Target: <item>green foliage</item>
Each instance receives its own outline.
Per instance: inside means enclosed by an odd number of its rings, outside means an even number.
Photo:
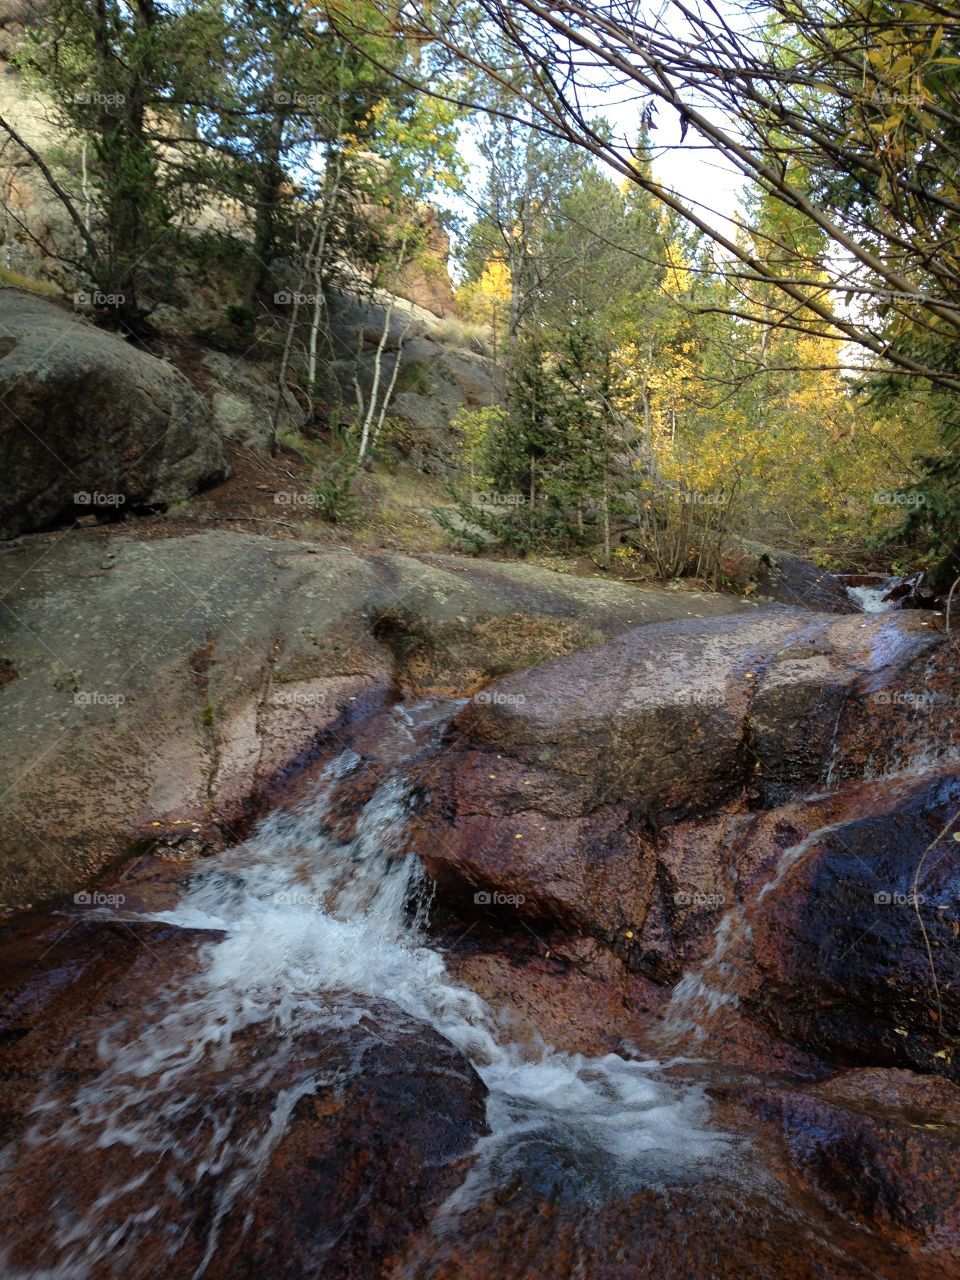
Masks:
[[[229,304],[224,310],[224,318],[222,323],[200,327],[197,333],[198,339],[206,345],[225,353],[240,356],[250,351],[255,338],[255,315],[250,309],[239,304]]]
[[[665,578],[689,574],[718,584],[725,580],[730,539],[743,533],[838,565],[877,556],[870,548],[902,524],[902,516],[939,519],[937,506],[901,507],[895,494],[936,436],[929,406],[916,405],[906,415],[860,401],[838,367],[838,346],[831,333],[813,336],[760,323],[771,302],[762,284],[732,286],[699,239],[684,235],[642,194],[624,194],[595,170],[583,175],[545,217],[541,245],[556,269],[543,282],[524,320],[510,361],[508,411],[492,422],[465,421],[465,466],[471,473],[473,495],[461,501],[453,529],[479,546],[492,538],[516,550],[588,551],[602,565],[622,561]],[[754,252],[794,241],[813,269],[825,242],[760,200],[753,212],[762,233]],[[729,314],[733,307],[756,313],[756,324]],[[487,488],[491,501],[478,503],[476,491]]]
[[[75,242],[59,246],[64,261],[72,262],[82,282],[91,282],[102,310],[136,333],[143,330],[146,319],[138,297],[146,258],[160,265],[172,254],[179,219],[199,206],[198,169],[188,173],[161,161],[161,149],[170,132],[181,132],[176,119],[185,94],[198,96],[210,89],[217,45],[224,26],[222,14],[213,5],[162,8],[147,0],[126,5],[117,0],[55,0],[44,12],[44,22],[17,57],[28,80],[52,100],[56,126],[62,137],[61,189],[76,235]],[[214,59],[199,56],[202,48],[212,49]]]
[[[880,551],[917,556],[944,583],[960,568],[960,412],[956,395],[868,369],[856,387],[838,368],[837,328],[813,310],[831,268],[827,235],[796,205],[753,193],[742,247],[758,267],[735,275],[637,186],[618,187],[581,151],[533,126],[545,87],[515,50],[486,48],[487,28],[471,32],[501,73],[495,83],[449,68],[437,49],[412,47],[391,7],[370,4],[289,6],[278,1],[53,0],[18,58],[28,82],[51,102],[57,136],[46,154],[53,193],[69,213],[68,231],[42,250],[62,279],[103,299],[99,308],[137,337],[148,333],[151,306],[209,286],[215,318],[198,331],[202,340],[231,353],[269,355],[281,382],[299,383],[310,401],[335,401],[329,305],[337,287],[357,288],[357,264],[371,291],[399,289],[406,268],[446,269],[429,238],[437,220],[421,203],[459,193],[466,177],[458,143],[460,89],[484,108],[475,120],[478,215],[464,237],[460,299],[470,319],[444,321],[437,334],[492,354],[506,375],[507,405],[458,413],[468,489],[449,530],[478,550],[494,538],[517,550],[584,550],[606,565],[619,553],[669,576],[687,573],[721,579],[727,538],[739,531],[809,552],[832,564]],[[829,72],[900,94],[896,111],[883,98],[830,96],[817,82],[793,86],[814,117],[830,109],[879,179],[833,168],[771,126],[763,151],[795,190],[818,200],[852,226],[917,215],[904,255],[919,285],[934,293],[956,278],[957,169],[929,158],[958,142],[955,126],[931,115],[931,106],[956,95],[960,74],[935,43],[892,12],[862,64],[846,70],[825,28],[799,29],[813,11],[782,4],[776,46],[785,74],[816,46]],[[334,450],[314,494],[321,515],[342,522],[356,518],[357,453],[374,454],[389,429],[390,398],[404,391],[430,392],[421,365],[397,362],[385,343],[376,351],[374,385],[358,380],[354,431],[333,430]],[[872,308],[876,333],[922,366],[960,374],[956,326],[882,297]],[[783,296],[770,281],[785,272],[804,282],[778,323],[770,323]],[[650,147],[644,130],[632,156],[637,172],[651,176]],[[846,0],[838,6],[855,35],[867,18]],[[897,188],[898,172],[923,175],[925,190]],[[428,96],[409,87],[414,69],[440,92]],[[933,191],[939,217],[922,219]]]
[[[339,524],[350,524],[355,522],[359,513],[359,505],[355,489],[355,483],[359,468],[353,459],[336,458],[328,463],[323,474],[313,487],[314,509],[324,518]]]

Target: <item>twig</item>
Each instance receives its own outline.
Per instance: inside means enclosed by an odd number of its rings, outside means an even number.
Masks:
[[[945,631],[948,636],[951,630],[951,609],[953,596],[960,582],[960,575],[952,584],[947,600],[945,619]]]
[[[937,1003],[938,1027],[943,1034],[943,1019],[942,1002],[930,940],[919,907],[919,883],[924,865],[930,853],[944,838],[960,817],[960,809],[950,819],[942,830],[924,851],[916,868],[913,880],[913,900],[912,905],[920,927],[929,964]]]

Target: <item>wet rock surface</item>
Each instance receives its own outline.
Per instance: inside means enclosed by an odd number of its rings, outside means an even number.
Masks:
[[[850,819],[809,840],[803,856],[770,891],[752,926],[757,985],[744,996],[783,1035],[827,1056],[830,1061],[907,1066],[960,1079],[958,1048],[960,973],[960,882],[953,842],[938,845],[938,837],[960,807],[960,785],[953,776],[910,788],[881,815]]]
[[[7,817],[0,831],[0,903],[23,906],[89,887],[94,877],[141,849],[144,831],[193,825],[229,842],[241,835],[251,814],[261,812],[279,783],[356,717],[386,703],[399,685],[411,691],[473,692],[501,673],[597,642],[639,622],[693,614],[718,615],[741,608],[733,598],[635,589],[519,565],[481,565],[454,557],[364,556],[238,533],[210,533],[148,542],[122,535],[105,539],[76,531],[51,546],[34,542],[0,554],[0,656],[17,676],[0,685],[0,733],[19,746],[0,763]]]
[[[167,618],[151,686],[137,686],[136,718],[72,737],[73,767],[100,805],[90,832],[123,831],[126,853],[91,900],[54,915],[13,916],[0,931],[0,1114],[6,1137],[7,1273],[28,1278],[62,1266],[79,1276],[475,1277],[930,1278],[958,1275],[958,937],[956,720],[957,649],[914,614],[832,616],[780,606],[690,618],[699,601],[436,557],[361,557],[230,535],[121,548],[105,570],[82,541],[35,571],[42,588],[24,600],[25,620],[60,617],[89,580],[106,618],[137,590]],[[172,747],[157,777],[197,776],[202,805],[137,808],[148,716]],[[3,686],[1,708],[44,707],[40,725],[61,727],[43,694],[50,671],[25,643],[9,652],[17,677]],[[175,622],[160,579],[176,570],[224,571],[198,621]],[[282,808],[238,849],[222,815],[258,788]],[[25,791],[34,825],[56,835],[50,791]],[[277,688],[333,695],[309,709],[275,698]],[[251,714],[247,677],[267,665],[271,678]],[[217,750],[184,752],[197,721]],[[88,670],[111,672],[103,652],[79,648]],[[398,690],[442,695],[390,707]]]
[[[685,1280],[696,1275],[729,1280],[750,1276],[760,1280],[797,1280],[863,1278],[934,1280],[940,1263],[881,1242],[853,1223],[842,1227],[819,1212],[815,1201],[797,1203],[793,1194],[774,1184],[759,1189],[745,1176],[742,1184],[714,1179],[702,1182],[677,1178],[631,1192],[605,1185],[602,1170],[593,1170],[594,1194],[582,1200],[569,1192],[572,1168],[562,1154],[545,1148],[528,1151],[528,1167],[496,1192],[455,1217],[437,1224],[404,1265],[391,1273],[391,1280],[414,1276],[440,1280],[494,1276],[510,1280],[529,1280],[540,1274],[570,1280],[586,1275],[611,1280],[626,1276],[654,1280]]]
[[[17,916],[0,925],[0,1124],[5,1142],[22,1133],[28,1123],[28,1109],[45,1083],[63,1075],[71,1080],[94,1077],[98,1071],[95,1038],[124,1012],[123,988],[140,990],[125,1014],[135,1011],[141,1019],[153,1005],[158,991],[171,982],[182,982],[197,969],[196,946],[214,935],[142,920],[119,921],[106,918],[112,897],[103,891],[102,906],[82,906],[51,916],[43,914]]]
[[[748,540],[742,540],[742,545],[747,553],[751,579],[755,585],[757,595],[763,599],[819,611],[849,613],[857,611],[846,591],[844,583],[839,577],[793,554]]]
[[[451,723],[443,752],[426,788],[429,800],[415,827],[414,843],[447,898],[468,906],[478,893],[522,898],[518,914],[528,921],[553,920],[593,935],[651,977],[675,981],[740,895],[737,880],[759,863],[769,873],[789,840],[806,834],[811,813],[785,815],[786,840],[751,847],[748,814],[800,802],[826,786],[836,765],[838,724],[850,701],[859,705],[863,688],[882,689],[924,678],[917,673],[938,660],[951,674],[955,658],[935,657],[935,638],[913,620],[847,618],[811,622],[809,613],[773,608],[742,618],[666,623],[627,632],[608,643],[503,679],[465,707]],[[894,727],[889,723],[886,740],[875,740],[874,750],[896,750]]]
[[[136,920],[91,919],[79,910],[52,923],[7,925],[0,937],[4,979],[0,999],[3,1087],[4,1274],[34,1275],[58,1265],[102,1277],[239,1276],[378,1275],[466,1174],[473,1145],[484,1130],[484,1087],[466,1058],[434,1031],[390,1006],[334,995],[327,996],[323,1031],[293,1033],[263,1020],[194,1048],[188,1084],[174,1099],[146,1091],[154,1024],[169,1016],[170,987],[182,990],[188,1011],[204,945],[223,935]],[[135,1156],[138,1137],[154,1150],[147,1163]],[[119,1062],[105,1090],[98,1087],[104,1069]],[[122,1046],[136,1046],[124,1071]]]
[[[818,1085],[802,1089],[768,1089],[742,1093],[737,1103],[762,1119],[780,1127],[789,1164],[829,1208],[884,1230],[905,1246],[940,1254],[950,1269],[960,1246],[960,1089],[947,1081],[902,1070],[869,1069],[844,1072]]]

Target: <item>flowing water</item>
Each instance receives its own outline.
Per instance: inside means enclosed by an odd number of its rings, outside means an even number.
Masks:
[[[812,848],[842,824],[829,824],[812,831],[800,841],[784,849],[771,876],[748,903],[739,902],[721,918],[714,935],[714,947],[709,956],[694,970],[687,971],[675,987],[665,1011],[661,1035],[662,1043],[688,1046],[701,1045],[715,1028],[725,1011],[739,1007],[738,991],[742,974],[741,963],[753,937],[750,919],[753,908],[778,887],[792,867],[799,863]]]
[[[71,1157],[94,1148],[117,1155],[82,1216],[66,1214],[56,1203],[35,1206],[50,1222],[48,1253],[33,1270],[3,1273],[60,1280],[135,1275],[138,1240],[157,1210],[138,1208],[125,1217],[124,1197],[157,1174],[161,1152],[166,1187],[207,1188],[214,1204],[204,1252],[193,1274],[201,1277],[217,1247],[220,1226],[254,1182],[281,1136],[297,1101],[325,1083],[306,1061],[291,1077],[289,1056],[298,1039],[319,1032],[335,1035],[386,1005],[429,1025],[470,1058],[487,1087],[488,1136],[482,1140],[471,1172],[449,1207],[458,1209],[519,1161],[532,1136],[596,1158],[619,1175],[653,1179],[673,1173],[703,1176],[729,1153],[735,1140],[711,1127],[705,1090],[694,1080],[671,1078],[668,1064],[611,1055],[592,1059],[512,1042],[501,1032],[496,1015],[474,992],[452,980],[425,927],[430,892],[416,855],[402,852],[410,786],[399,770],[378,784],[349,837],[334,837],[331,819],[338,787],[362,764],[349,750],[331,764],[295,812],[276,811],[242,844],[200,866],[176,907],[144,918],[219,933],[202,945],[194,973],[161,996],[144,1029],[130,1040],[124,1024],[104,1029],[97,1047],[100,1070],[65,1098],[62,1086],[35,1101],[26,1145]],[[206,1107],[203,1126],[190,1122],[198,1107],[197,1078],[212,1066],[230,1081],[230,1092]],[[273,1100],[253,1124],[230,1109],[230,1095],[264,1090]],[[401,709],[392,728],[399,741],[436,730],[427,716],[425,729]],[[269,1051],[250,1054],[245,1050],[254,1035]]]
[[[897,603],[883,599],[897,580],[891,579],[879,586],[870,586],[848,587],[846,592],[864,613],[884,613],[896,608]]]

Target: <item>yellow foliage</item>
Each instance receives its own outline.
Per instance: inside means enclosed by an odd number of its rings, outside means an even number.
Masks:
[[[666,255],[668,265],[663,287],[668,296],[674,299],[678,299],[688,292],[690,285],[690,275],[689,264],[684,257],[679,246],[674,240],[667,244]]]
[[[838,344],[829,338],[794,334],[770,334],[753,356],[759,363],[759,377],[732,391],[722,382],[712,382],[704,363],[703,343],[667,331],[656,343],[632,333],[615,349],[616,408],[634,423],[645,445],[637,467],[646,474],[650,452],[665,495],[674,494],[677,518],[686,519],[683,504],[702,504],[700,515],[716,519],[722,509],[727,526],[796,549],[819,548],[823,562],[839,561],[903,515],[885,496],[910,480],[912,459],[936,449],[937,430],[932,415],[918,410],[907,418],[875,413],[852,395],[850,385],[839,368]],[[683,262],[678,256],[673,268],[682,287]]]
[[[487,263],[477,280],[464,284],[457,290],[456,297],[459,310],[466,318],[490,327],[496,345],[505,331],[509,314],[512,290],[509,266],[499,258],[492,258]]]

